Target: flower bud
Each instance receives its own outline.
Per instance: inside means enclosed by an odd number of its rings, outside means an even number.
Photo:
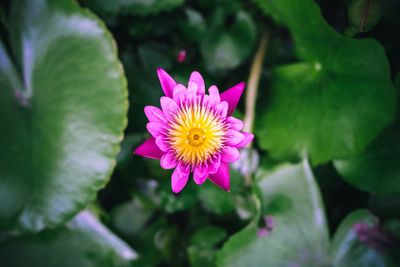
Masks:
[[[382,13],[382,9],[380,0],[353,0],[350,4],[348,8],[348,16],[349,22],[352,27],[360,32],[364,32],[369,31],[378,23],[381,17]]]
[[[182,49],[181,49],[178,54],[177,57],[177,61],[180,63],[182,63],[186,61],[186,50]]]

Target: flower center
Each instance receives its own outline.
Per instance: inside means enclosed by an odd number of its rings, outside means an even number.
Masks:
[[[198,128],[193,128],[195,129],[190,130],[187,135],[187,140],[188,140],[190,145],[197,147],[202,145],[204,143],[205,139],[205,134],[203,130]]]
[[[219,116],[215,114],[213,110],[207,107],[202,106],[201,103],[194,103],[191,105],[183,106],[169,125],[168,134],[168,140],[177,158],[185,163],[193,166],[197,164],[204,163],[221,150],[223,146],[225,138],[226,128],[225,124]]]

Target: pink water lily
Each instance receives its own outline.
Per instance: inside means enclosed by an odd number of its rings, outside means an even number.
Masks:
[[[160,67],[157,72],[165,96],[160,98],[161,108],[153,106],[146,106],[144,110],[148,119],[147,130],[152,136],[136,149],[134,153],[141,156],[154,159],[159,159],[161,167],[165,169],[174,169],[171,179],[172,192],[179,193],[187,183],[190,173],[193,173],[193,178],[196,184],[202,185],[207,178],[226,191],[230,190],[230,183],[229,164],[241,158],[238,148],[246,147],[253,139],[253,134],[241,131],[243,127],[243,121],[231,116],[239,101],[245,86],[243,82],[236,85],[220,94],[218,88],[213,84],[208,90],[208,94],[205,93],[205,84],[200,72],[194,71],[190,76],[188,86],[176,83],[174,79]]]

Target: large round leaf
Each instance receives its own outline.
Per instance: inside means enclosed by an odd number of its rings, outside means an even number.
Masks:
[[[126,123],[127,103],[127,95],[126,84],[121,66],[117,58],[115,46],[112,38],[101,22],[89,12],[80,8],[76,3],[68,0],[59,0],[35,1],[21,0],[12,2],[10,18],[11,56],[0,46],[0,194],[3,198],[0,202],[0,230],[13,229],[36,231],[48,226],[53,226],[69,219],[94,198],[97,191],[106,183],[115,164],[115,159]],[[16,66],[11,63],[10,58],[15,58]]]
[[[293,165],[285,165],[271,173],[267,173],[264,168],[259,172],[258,177],[263,206],[261,218],[256,218],[250,225],[227,241],[217,257],[217,266],[241,267],[278,266],[321,267],[330,265],[328,256],[329,242],[328,231],[325,219],[324,210],[318,188],[315,182],[308,162],[304,160],[303,164]],[[264,227],[263,216],[269,216],[273,221],[267,234],[260,234],[259,229]]]
[[[386,131],[375,140],[363,153],[348,160],[335,161],[335,166],[336,168],[346,181],[362,190],[382,195],[400,194],[400,126],[392,127]]]
[[[112,233],[91,214],[87,211],[83,211],[64,226],[55,230],[47,230],[36,235],[29,236],[12,239],[0,242],[0,255],[2,266],[13,267],[24,267],[28,266],[37,267],[116,267],[129,266],[129,262],[137,257],[136,253],[124,242]]]
[[[313,164],[323,163],[335,158],[344,158],[359,153],[394,119],[396,104],[395,91],[391,82],[388,64],[383,48],[375,41],[370,39],[357,40],[345,37],[333,30],[323,18],[317,5],[311,0],[274,0],[266,1],[256,0],[263,11],[288,27],[295,41],[297,54],[306,62],[277,68],[273,73],[270,88],[270,99],[265,111],[256,122],[256,129],[261,147],[270,150],[272,156],[279,158],[299,158],[308,154]]]

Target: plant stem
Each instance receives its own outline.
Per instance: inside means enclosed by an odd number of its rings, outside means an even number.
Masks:
[[[266,30],[262,35],[258,49],[253,59],[247,86],[246,95],[245,115],[244,122],[244,132],[252,132],[253,128],[254,121],[255,115],[255,110],[257,94],[262,68],[263,63],[269,39],[269,34]],[[251,184],[252,178],[251,174],[244,175],[245,184],[248,186]],[[249,149],[251,146],[251,142],[248,147]]]
[[[244,132],[252,132],[253,128],[254,119],[255,113],[255,109],[257,93],[263,62],[268,43],[268,33],[264,32],[261,39],[258,49],[253,59],[247,86],[246,95],[245,115],[244,124]]]

